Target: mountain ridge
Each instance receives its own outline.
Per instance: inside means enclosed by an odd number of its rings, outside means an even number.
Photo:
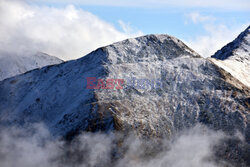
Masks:
[[[221,69],[208,60],[200,56],[181,42],[167,35],[150,35],[126,40],[104,47],[100,48],[79,59],[41,68],[0,82],[0,122],[4,125],[11,125],[15,124],[22,125],[38,122],[44,122],[54,136],[71,136],[81,131],[132,131],[141,136],[154,137],[171,136],[185,127],[191,127],[198,123],[204,124],[214,129],[221,129],[228,132],[238,130],[248,137],[247,108],[249,93],[243,86],[238,88],[225,80],[232,76],[221,73]],[[113,89],[87,89],[86,77],[93,77],[105,79],[110,78],[125,79],[124,88],[119,90]],[[127,82],[126,78],[137,78],[137,83],[141,79],[155,80],[160,78],[163,84],[163,88],[147,89],[141,89],[135,86],[126,86]]]
[[[250,87],[250,26],[248,26],[246,30],[241,33],[236,39],[225,46],[220,50],[215,53],[215,54],[210,57],[211,61],[222,68],[248,87],[249,89]]]
[[[34,53],[36,54],[31,53],[27,53],[22,55],[11,53],[1,51],[0,54],[0,81],[13,76],[27,72],[33,69],[39,68],[43,67],[47,65],[51,65],[60,63],[64,62],[62,60],[56,57],[48,55],[48,54],[40,52]]]

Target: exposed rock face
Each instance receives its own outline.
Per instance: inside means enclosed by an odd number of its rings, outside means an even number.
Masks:
[[[202,123],[214,129],[221,129],[227,132],[238,130],[249,137],[249,133],[247,129],[249,116],[249,89],[222,69],[208,60],[201,57],[176,38],[166,35],[150,35],[123,41],[97,50],[80,59],[38,69],[0,82],[0,121],[2,125],[22,124],[37,122],[44,122],[54,135],[73,135],[80,130],[89,131],[110,131],[114,130],[125,131],[133,131],[140,135],[147,137],[154,137],[170,136],[182,129],[193,126],[198,123]],[[87,89],[87,77],[93,77],[105,79],[112,78],[124,80],[123,89]],[[157,87],[139,87],[138,79],[156,80],[161,81],[162,85]],[[128,78],[136,78],[135,84],[128,84]]]
[[[250,26],[248,26],[248,28],[243,32],[233,41],[228,44],[218,51],[213,55],[211,60],[216,64],[228,72],[244,84],[250,88]]]
[[[13,53],[1,52],[0,53],[0,81],[13,76],[21,74],[34,69],[43,67],[49,65],[58,64],[63,62],[62,60],[56,57],[43,53],[39,52],[35,54],[31,53],[26,53],[26,55],[18,55]]]

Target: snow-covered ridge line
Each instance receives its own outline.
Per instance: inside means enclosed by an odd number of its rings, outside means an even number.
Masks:
[[[250,88],[250,25],[246,30],[241,33],[236,39],[225,46],[220,50],[218,51],[210,58],[209,59],[229,73],[236,78],[241,82]]]
[[[237,51],[242,50],[243,50],[243,55],[245,52],[246,56],[249,56],[250,52],[250,26],[249,26],[241,33],[240,34],[237,38],[233,41],[229,43],[221,49],[219,50],[213,55],[210,57],[222,60],[228,59],[230,57],[238,54]],[[240,54],[239,54],[238,56],[244,56]]]
[[[0,54],[0,81],[26,72],[34,69],[43,67],[49,65],[58,64],[64,62],[57,57],[51,56],[45,53],[39,52],[35,54],[31,53],[27,53],[26,55],[19,55],[14,53],[10,53],[1,51]]]

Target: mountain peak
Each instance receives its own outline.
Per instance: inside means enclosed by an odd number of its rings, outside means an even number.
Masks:
[[[220,60],[224,60],[232,57],[233,56],[241,57],[243,59],[247,59],[249,58],[250,50],[250,26],[248,26],[245,31],[244,31],[233,41],[229,43],[220,50],[215,53],[212,57]]]
[[[128,39],[120,42],[115,43],[106,47],[107,51],[109,54],[109,58],[111,61],[111,63],[126,63],[145,62],[158,61],[162,61],[175,58],[184,56],[193,57],[200,57],[198,54],[191,49],[178,39],[174,37],[164,34],[155,35],[151,34],[152,35],[147,35],[135,38]]]
[[[197,58],[201,56],[191,49],[181,41],[174,37],[167,35],[163,34],[159,35],[155,35],[151,34],[152,35],[147,35],[135,38],[128,39],[100,48],[81,58],[80,59],[85,62],[88,61],[95,62],[102,62],[106,64],[122,64],[126,63],[151,62],[164,61],[180,57],[193,57]]]
[[[63,62],[62,60],[56,57],[48,55],[48,54],[40,52],[34,53],[28,53],[28,52],[23,54],[11,53],[3,51],[0,51],[0,81],[13,76],[21,74],[34,69],[43,67],[49,65],[58,64]]]
[[[211,59],[215,64],[222,68],[236,78],[241,82],[247,86],[250,87],[250,26],[248,26],[248,28],[239,35],[236,39],[225,46],[214,54]]]

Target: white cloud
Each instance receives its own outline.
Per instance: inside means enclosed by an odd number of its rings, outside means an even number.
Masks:
[[[144,154],[146,149],[143,145],[141,141],[136,140],[132,140],[128,143],[129,148],[125,155],[125,157],[119,161],[119,167],[127,166],[142,167],[159,167],[163,166],[174,167],[185,167],[183,166],[192,167],[222,167],[213,160],[213,155],[214,153],[212,147],[226,136],[221,132],[215,132],[201,126],[197,126],[182,132],[178,135],[171,141],[166,139],[163,143],[161,147],[163,151],[155,157],[151,158],[144,159],[140,158],[140,154]]]
[[[192,12],[188,14],[187,13],[187,17],[189,17],[190,18],[192,22],[196,24],[202,22],[200,23],[207,21],[214,21],[217,19],[215,17],[209,16],[204,16],[202,15],[198,12]]]
[[[4,167],[20,166],[31,167],[35,166],[39,167],[48,166],[58,167],[73,166],[88,166],[92,167],[96,166],[137,167],[156,167],[160,166],[177,167],[189,166],[196,167],[214,167],[231,166],[227,164],[222,165],[223,160],[218,157],[215,158],[215,152],[214,147],[219,144],[222,140],[230,138],[221,132],[215,132],[203,126],[198,126],[182,132],[171,139],[163,139],[160,146],[151,140],[142,140],[132,135],[124,139],[121,134],[115,133],[116,134],[83,133],[70,143],[52,136],[46,128],[40,124],[35,124],[25,128],[17,128],[13,127],[9,128],[0,127],[0,156],[1,166]],[[239,142],[234,147],[232,151],[227,144],[220,145],[222,149],[228,148],[229,153],[242,145],[241,147],[245,146],[244,139],[241,139],[241,134],[237,134],[230,137],[237,139]],[[161,148],[156,153],[156,146]],[[113,153],[117,153],[116,157]],[[154,154],[147,154],[150,152]],[[117,145],[117,140],[119,144]]]
[[[102,20],[90,13],[74,7],[72,4],[64,8],[57,8],[46,6],[41,6],[31,5],[22,1],[14,1],[0,0],[0,50],[11,52],[24,53],[28,51],[34,52],[38,51],[45,52],[51,55],[53,55],[66,60],[80,57],[97,48],[133,36],[141,35],[141,32],[136,32],[131,29],[127,32],[122,32],[118,30],[112,25]]]
[[[206,34],[198,36],[192,38],[185,41],[189,46],[204,57],[209,57],[215,53],[216,51],[220,49],[228,43],[234,40],[241,32],[245,30],[245,29],[249,24],[249,23],[238,25],[230,25],[230,27],[227,26],[222,23],[217,22],[215,17],[202,15],[198,12],[194,12],[194,13],[187,14],[188,18],[195,24],[201,24]]]
[[[67,0],[35,0],[36,2],[57,3],[61,4],[64,3],[64,4],[71,3],[83,5],[94,5],[111,6],[115,6],[136,7],[141,7],[154,8],[171,7],[192,8],[196,7],[197,8],[218,8],[228,10],[250,10],[250,1],[248,0],[219,0],[200,1],[202,0],[156,0],[158,1],[152,0],[107,0],[103,1],[97,0],[90,0],[92,1],[86,0],[73,0],[75,1]]]
[[[143,32],[138,30],[137,31],[136,28],[133,27],[130,23],[126,23],[121,20],[118,21],[118,22],[120,25],[123,31],[127,34],[134,34],[135,32],[136,29],[136,32],[137,34],[135,35],[143,35]]]

